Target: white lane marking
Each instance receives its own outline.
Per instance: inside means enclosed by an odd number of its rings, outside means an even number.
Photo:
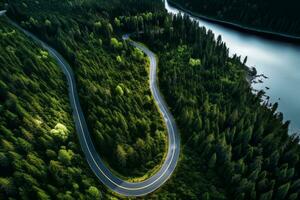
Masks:
[[[166,169],[157,179],[145,186],[136,188],[131,188],[125,187],[116,183],[107,176],[98,165],[93,156],[87,143],[85,134],[83,134],[86,145],[89,152],[96,166],[100,171],[110,182],[119,187],[123,189],[130,190],[140,190],[148,187],[152,185],[158,181],[161,177],[165,175],[165,174],[168,170],[172,162],[175,153],[173,150],[172,153],[171,160],[168,165]],[[84,132],[83,129],[81,121],[77,107],[75,99],[73,83],[71,77],[70,73],[65,65],[61,60],[56,54],[55,52],[54,52],[46,46],[47,49],[52,52],[52,53],[67,71],[68,77],[70,79],[72,94],[76,112],[78,116],[78,120],[80,123],[80,127],[82,132]],[[173,141],[174,141],[173,145],[175,142],[175,136],[173,126],[171,123],[171,132],[173,136]],[[156,101],[159,102],[160,102],[158,95],[156,90],[151,91],[155,93]],[[169,116],[163,104],[161,104],[163,109],[164,113],[166,113],[168,119],[170,120]],[[153,79],[153,77],[151,77],[149,78]],[[148,55],[145,51],[144,52]],[[168,125],[167,121],[166,122]]]
[[[59,57],[56,53],[55,50],[50,47],[45,43],[34,36],[30,33],[18,26],[16,27],[20,28],[24,33],[43,45],[45,49],[46,49],[52,53],[52,54],[65,70],[67,72],[67,76],[69,80],[72,96],[74,98],[72,98],[74,105],[75,110],[78,117],[79,124],[84,137],[84,139],[88,152],[94,163],[94,164],[100,171],[105,178],[118,187],[127,190],[132,191],[130,190],[135,191],[143,189],[149,187],[155,183],[163,177],[168,170],[172,162],[174,157],[175,151],[172,151],[172,154],[171,159],[165,170],[159,177],[149,184],[142,187],[135,188],[131,188],[125,187],[116,183],[107,176],[102,170],[94,158],[86,139],[82,125],[81,119],[78,110],[75,98],[74,86],[73,85],[72,78],[68,69],[64,63]],[[176,145],[175,139],[175,135],[172,122],[167,112],[165,107],[160,101],[159,96],[157,93],[157,91],[151,88],[151,90],[154,95],[156,101],[162,106],[160,112],[165,113],[167,117],[168,120],[166,120],[167,128],[168,132],[172,134],[173,136],[173,140],[174,142],[171,148],[169,143],[169,147],[168,156],[169,154],[171,149],[174,149],[174,144]],[[152,73],[150,73],[150,79],[153,80],[153,85],[154,83],[154,75],[153,66],[154,66],[156,70],[156,65],[152,65],[153,61],[153,59],[151,59],[153,55],[149,56],[148,53],[152,51],[149,51],[147,54],[147,49],[145,50],[135,43],[134,43],[136,47],[140,48],[140,49],[145,52],[149,58],[150,56],[151,64],[151,69]],[[161,184],[160,184],[149,192],[145,192],[144,194],[148,194],[158,188],[164,183],[168,180],[172,173],[169,173],[168,177],[165,178]],[[101,177],[99,177],[97,173],[95,173],[97,177],[102,181]],[[171,129],[171,131],[169,130],[168,125],[170,125]],[[170,140],[171,136],[169,133],[169,138]],[[170,121],[170,124],[167,122]],[[102,182],[105,184],[103,180]],[[15,25],[17,24],[12,24]]]

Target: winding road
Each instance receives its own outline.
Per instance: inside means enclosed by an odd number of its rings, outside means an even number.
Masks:
[[[39,44],[51,54],[61,68],[67,79],[69,92],[69,96],[74,118],[76,129],[82,150],[91,169],[102,183],[118,194],[126,196],[142,196],[154,191],[164,184],[170,177],[174,171],[179,158],[180,148],[180,137],[174,119],[171,114],[158,88],[157,79],[157,61],[154,53],[144,46],[129,39],[129,35],[124,35],[123,39],[127,41],[133,46],[144,52],[150,58],[150,88],[156,102],[157,106],[163,117],[167,127],[168,137],[168,152],[162,165],[158,172],[148,179],[144,181],[135,183],[124,181],[113,174],[105,165],[98,154],[92,141],[79,101],[78,93],[76,87],[76,83],[72,69],[65,59],[54,49],[29,32],[25,30],[17,24],[8,18],[9,22]],[[5,11],[0,11],[0,15],[5,14]]]

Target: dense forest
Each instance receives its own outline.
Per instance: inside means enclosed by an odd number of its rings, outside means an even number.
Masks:
[[[137,37],[147,43],[158,55],[160,61],[159,66],[160,87],[175,117],[181,132],[183,153],[183,158],[179,166],[178,170],[170,184],[166,186],[166,191],[158,194],[162,197],[167,194],[170,198],[187,199],[258,199],[262,200],[279,199],[299,199],[300,186],[299,161],[300,146],[298,137],[288,135],[289,122],[283,122],[283,114],[277,112],[277,102],[273,105],[262,102],[261,98],[264,92],[260,91],[257,95],[253,94],[246,77],[250,70],[245,66],[246,60],[241,61],[239,56],[229,57],[227,49],[220,36],[216,38],[211,31],[206,31],[203,27],[199,28],[196,22],[191,21],[188,17],[161,15],[162,26],[158,27],[145,23],[145,35]]]
[[[168,15],[163,9],[163,3],[159,0],[129,0],[124,4],[117,0],[111,1],[98,0],[39,1],[27,0],[22,2],[15,0],[10,2],[8,15],[49,43],[62,53],[72,66],[76,75],[80,95],[80,99],[87,121],[100,155],[104,157],[113,169],[125,176],[140,176],[152,169],[161,161],[166,140],[164,127],[148,88],[147,62],[143,54],[120,39],[123,33],[135,32],[134,39],[143,42],[157,54],[159,61],[159,82],[160,88],[178,124],[182,140],[181,158],[174,175],[162,188],[144,199],[225,199],[294,200],[299,199],[300,187],[299,139],[288,135],[289,122],[283,122],[281,113],[276,112],[277,104],[271,105],[262,101],[263,90],[253,95],[246,77],[249,72],[245,60],[241,61],[239,56],[229,57],[227,48],[221,38],[185,17]],[[28,143],[37,145],[35,157],[41,151],[41,159],[34,165],[27,156],[33,151],[22,153],[26,159],[18,160],[25,168],[12,167],[11,153],[6,148],[17,150],[18,142],[14,137],[24,133],[15,129],[15,119],[10,120],[10,114],[3,116],[1,123],[8,121],[5,130],[16,132],[8,134],[1,129],[1,135],[7,142],[2,144],[1,169],[0,194],[4,197],[46,199],[42,196],[57,199],[74,199],[95,198],[100,195],[105,199],[110,198],[103,187],[86,168],[69,114],[69,107],[64,79],[56,66],[56,72],[40,73],[24,69],[24,76],[34,72],[34,78],[41,78],[37,84],[50,80],[43,86],[28,86],[27,91],[44,90],[39,93],[45,102],[54,101],[55,109],[61,110],[52,113],[60,116],[64,107],[67,117],[52,117],[50,112],[42,110],[39,116],[47,115],[50,125],[49,134],[43,135],[40,129],[26,132],[32,133],[33,141]],[[42,59],[46,63],[52,61],[45,52],[36,47],[26,49],[24,44],[18,49],[20,53],[9,59],[3,58],[3,63],[12,62],[12,70],[21,65],[13,62],[22,58]],[[66,129],[68,137],[63,142],[48,143],[51,133],[56,141],[58,133],[65,133]],[[28,169],[29,163],[38,169],[50,170],[44,176],[32,174],[39,170]],[[7,79],[4,73],[0,88],[10,88],[12,84]],[[55,87],[60,95],[53,99],[56,93],[52,92],[50,97],[45,94],[51,91],[50,87],[60,83],[63,85]],[[22,103],[32,106],[34,95],[27,95]],[[13,42],[25,42],[25,40],[13,40],[8,38],[0,40],[13,46]],[[6,113],[19,113],[19,106],[14,106],[12,111],[2,106]],[[42,184],[32,181],[31,177],[48,179]],[[24,83],[23,77],[16,87],[21,90]],[[7,96],[7,89],[1,90],[0,97]],[[18,175],[17,170],[24,174],[22,180]],[[60,77],[55,83],[50,77]],[[1,31],[1,34],[8,35],[9,31]],[[19,93],[13,98],[22,98]],[[56,166],[51,168],[51,159]],[[42,70],[48,69],[40,63]],[[50,106],[38,109],[50,109]],[[59,172],[50,172],[53,168]]]
[[[300,36],[300,22],[299,1],[295,0],[266,0],[262,1],[258,0],[240,0],[236,1],[226,0],[169,0],[170,3],[174,3],[192,11],[200,14],[206,16],[217,19],[236,23],[247,27],[256,28],[262,30],[278,32],[298,36]]]
[[[36,199],[72,199],[94,199],[103,196],[99,190],[98,180],[94,177],[82,155],[73,123],[68,96],[66,81],[63,73],[46,51],[39,47],[10,25],[3,17],[0,21],[0,64],[0,137],[0,199]]]
[[[56,48],[67,59],[74,70],[81,104],[92,136],[99,153],[114,171],[119,173],[119,175],[131,178],[151,175],[162,161],[166,148],[166,131],[162,120],[156,107],[148,85],[148,62],[142,52],[127,45],[116,33],[121,25],[118,19],[108,13],[120,13],[118,0],[107,5],[107,1],[59,1],[55,0],[42,2],[38,4],[32,0],[28,0],[24,2],[11,1],[8,15],[15,18],[24,27],[30,30]],[[112,8],[108,7],[116,4]]]

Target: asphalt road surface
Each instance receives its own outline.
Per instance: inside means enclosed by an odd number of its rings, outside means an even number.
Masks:
[[[4,15],[6,12],[6,10],[2,10],[1,12],[0,10],[0,16]]]
[[[31,38],[49,52],[57,62],[63,71],[67,79],[71,106],[78,136],[82,150],[91,169],[102,183],[118,194],[126,196],[142,196],[154,191],[164,184],[170,177],[174,171],[179,158],[180,148],[180,140],[178,130],[174,120],[162,96],[159,91],[157,83],[157,61],[154,53],[144,46],[129,39],[128,35],[123,36],[123,40],[127,40],[130,44],[144,52],[150,58],[150,88],[159,110],[163,116],[168,130],[168,151],[162,166],[157,173],[145,181],[133,183],[122,180],[113,174],[105,165],[98,154],[92,141],[80,104],[76,87],[76,84],[73,72],[70,66],[62,56],[54,49],[29,32],[25,30],[17,24],[9,19],[8,21]],[[5,13],[6,12],[0,11],[0,15]]]

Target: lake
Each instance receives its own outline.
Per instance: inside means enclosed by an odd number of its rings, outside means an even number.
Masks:
[[[229,49],[230,55],[237,54],[243,57],[248,56],[247,66],[251,67],[255,67],[258,74],[263,74],[268,78],[256,78],[257,83],[252,84],[253,89],[259,90],[263,89],[270,98],[269,101],[272,103],[278,102],[279,104],[278,111],[283,113],[285,120],[291,120],[290,133],[300,133],[300,45],[297,45],[283,41],[273,40],[247,33],[238,31],[227,27],[200,19],[187,14],[192,19],[198,21],[199,25],[212,30],[216,36],[221,35],[222,39],[226,44]],[[165,7],[168,12],[174,14],[179,14],[179,10],[169,5],[167,1],[165,1]],[[259,83],[259,79],[263,81],[263,83]]]

